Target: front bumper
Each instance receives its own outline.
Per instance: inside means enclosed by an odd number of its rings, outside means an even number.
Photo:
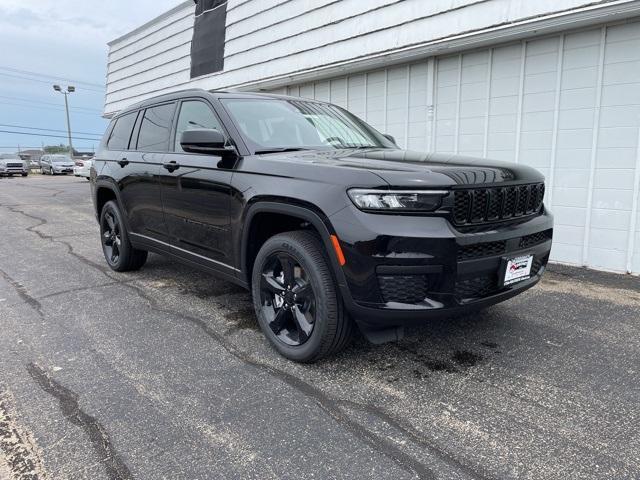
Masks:
[[[339,281],[345,304],[350,313],[361,325],[378,328],[404,324],[479,309],[508,299],[535,285],[541,277],[548,261],[552,238],[553,218],[548,212],[516,222],[469,231],[457,230],[443,217],[384,215],[366,214],[350,206],[329,217],[341,242],[346,259]],[[505,258],[512,258],[531,253],[534,259],[530,278],[508,286],[501,285]]]
[[[0,175],[21,175],[25,173],[28,173],[28,169],[20,167],[6,167],[0,169]]]
[[[90,167],[84,166],[82,167],[76,166],[73,168],[73,172],[75,176],[79,176],[89,178],[90,174]]]

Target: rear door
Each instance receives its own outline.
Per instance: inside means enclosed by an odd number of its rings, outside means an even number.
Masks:
[[[165,147],[160,140],[163,128],[167,146],[171,127],[171,118],[175,104],[171,103],[161,109],[154,107],[124,115],[117,120],[108,143],[108,158],[111,176],[117,181],[120,197],[130,232],[134,235],[160,240],[167,240],[162,210],[158,180],[158,172]],[[140,149],[142,128],[149,123],[149,117],[164,113],[168,120],[154,117],[153,121],[157,124],[155,145],[150,144],[147,135],[143,139],[143,146],[148,150],[157,149],[157,152]]]
[[[171,147],[164,159],[164,167],[161,171],[161,190],[167,231],[176,247],[209,259],[218,267],[224,270],[233,263],[230,245],[230,222],[229,207],[232,170],[222,162],[220,156],[188,153],[184,152],[180,146],[180,138],[183,131],[194,128],[207,128],[216,129],[224,133],[222,125],[208,101],[194,98],[181,101],[176,117],[176,125]]]

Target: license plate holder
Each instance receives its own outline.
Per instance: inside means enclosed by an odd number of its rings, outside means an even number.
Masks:
[[[501,280],[502,282],[502,286],[509,286],[528,279],[531,277],[531,270],[534,257],[531,253],[525,255],[521,255],[514,257],[503,257],[503,264]]]

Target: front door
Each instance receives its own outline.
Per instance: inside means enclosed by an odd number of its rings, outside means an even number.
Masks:
[[[223,132],[221,124],[210,105],[205,100],[182,100],[176,119],[176,125],[172,151],[165,155],[163,168],[161,168],[161,193],[166,227],[173,245],[184,251],[193,253],[211,260],[220,268],[231,267],[233,263],[230,242],[230,222],[229,207],[232,170],[223,168],[220,156],[186,153],[180,146],[181,133],[190,128],[216,129]]]

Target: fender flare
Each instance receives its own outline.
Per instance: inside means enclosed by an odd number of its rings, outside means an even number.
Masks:
[[[332,272],[343,295],[350,295],[347,288],[345,276],[343,271],[334,252],[334,248],[331,240],[331,236],[334,232],[329,221],[309,207],[276,201],[259,201],[249,206],[244,217],[243,228],[240,245],[240,264],[243,276],[249,286],[251,274],[248,268],[247,263],[247,250],[249,239],[249,227],[254,217],[260,213],[280,213],[300,218],[309,223],[319,232],[330,262]]]
[[[119,207],[122,213],[122,218],[128,231],[130,231],[128,220],[125,213],[119,189],[112,181],[104,179],[97,179],[95,185],[94,204],[96,216],[99,222],[100,214],[98,210],[98,191],[101,189],[105,189],[109,190],[113,192]]]

